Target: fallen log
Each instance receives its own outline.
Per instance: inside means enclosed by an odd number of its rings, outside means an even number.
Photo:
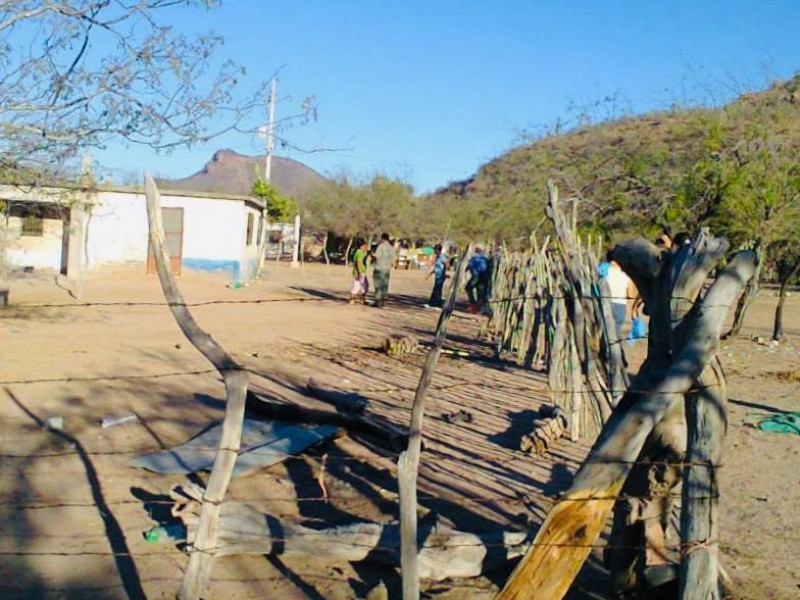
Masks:
[[[390,567],[400,567],[400,530],[398,522],[387,524],[364,522],[318,530],[278,519],[246,504],[226,502],[221,507],[215,556],[246,554],[323,557],[354,562],[369,562]],[[531,539],[526,532],[497,532],[485,534],[475,534],[433,525],[426,528],[421,522],[419,534],[419,574],[422,579],[438,581],[455,577],[475,577],[504,565],[509,560],[524,554]],[[175,503],[172,509],[173,516],[180,518],[187,530],[187,541],[191,544],[197,531],[199,505],[202,500],[203,489],[191,483],[184,486],[176,486],[169,493]]]
[[[308,423],[337,425],[347,430],[369,435],[372,440],[379,446],[393,453],[399,453],[407,447],[408,439],[408,431],[387,421],[379,416],[337,412],[330,410],[318,409],[294,404],[275,402],[264,396],[248,389],[246,407],[248,411],[272,420],[300,423]]]
[[[306,385],[306,389],[311,396],[329,404],[340,410],[353,413],[363,413],[369,405],[368,400],[358,393],[326,388],[312,377],[310,377]]]

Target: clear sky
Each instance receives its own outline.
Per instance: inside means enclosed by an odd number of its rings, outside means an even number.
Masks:
[[[181,9],[175,27],[188,33],[213,31],[227,38],[222,52],[247,67],[250,77],[263,80],[279,69],[277,119],[297,112],[300,99],[314,95],[318,108],[318,121],[281,132],[295,147],[339,150],[311,153],[279,148],[277,154],[294,158],[327,175],[346,171],[366,178],[380,172],[405,179],[421,193],[470,176],[484,163],[519,143],[522,131],[539,132],[559,119],[570,124],[580,111],[589,111],[595,119],[668,107],[672,104],[720,104],[744,90],[764,88],[768,82],[793,76],[800,68],[800,2],[789,0],[423,0],[224,0],[218,10]],[[94,158],[113,173],[146,169],[166,177],[185,177],[199,170],[218,148],[230,148],[245,154],[264,154],[264,142],[254,136],[239,134],[220,138],[206,145],[160,157],[142,149],[111,148]],[[261,120],[267,122],[266,99]]]

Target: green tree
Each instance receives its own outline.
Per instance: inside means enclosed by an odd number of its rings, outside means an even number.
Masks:
[[[764,129],[754,126],[748,137],[735,143],[720,161],[722,170],[727,174],[725,191],[709,222],[715,230],[727,236],[734,245],[752,248],[760,258],[754,277],[748,284],[737,305],[733,325],[727,336],[737,335],[741,329],[747,311],[757,294],[763,265],[778,248],[789,248],[800,227],[800,167],[781,140],[769,135]]]
[[[297,214],[298,206],[296,202],[290,197],[282,195],[274,186],[263,180],[259,179],[254,182],[252,189],[253,195],[265,201],[267,213],[270,220],[274,222],[284,222],[292,218]]]

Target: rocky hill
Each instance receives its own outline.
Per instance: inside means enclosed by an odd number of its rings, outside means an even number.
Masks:
[[[442,189],[433,196],[467,226],[487,226],[507,240],[525,239],[541,220],[548,177],[558,182],[562,197],[579,199],[579,217],[585,227],[601,230],[604,234],[637,232],[649,234],[663,224],[689,228],[713,219],[727,193],[744,193],[744,178],[761,176],[767,184],[770,175],[758,172],[759,165],[768,170],[783,165],[800,164],[800,76],[757,93],[744,94],[721,108],[686,108],[623,118],[544,137],[515,148],[483,166],[469,181]]]
[[[252,187],[257,178],[263,177],[265,156],[246,156],[225,148],[216,152],[200,171],[184,179],[161,179],[156,182],[163,189],[222,193],[238,195],[251,195]],[[295,160],[283,157],[273,156],[271,170],[271,182],[281,194],[297,199],[303,199],[318,186],[325,183],[326,179],[314,170]]]

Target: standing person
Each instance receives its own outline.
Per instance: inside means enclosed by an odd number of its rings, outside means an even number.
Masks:
[[[486,305],[489,280],[489,261],[481,246],[475,246],[475,252],[468,262],[467,268],[470,274],[470,278],[466,285],[466,289],[469,300],[468,310],[473,313],[481,310],[485,310]]]
[[[386,232],[381,235],[380,241],[374,253],[374,264],[373,277],[375,289],[375,295],[374,306],[379,308],[384,306],[388,293],[389,281],[392,268],[394,264],[395,256],[395,251]]]
[[[431,296],[429,302],[424,306],[427,308],[441,308],[443,304],[442,296],[443,288],[447,273],[447,257],[442,251],[442,244],[436,244],[434,248],[434,259],[433,264],[426,277],[434,276],[434,284]]]
[[[363,303],[368,289],[367,270],[367,265],[368,247],[366,241],[361,241],[353,256],[353,284],[350,294],[350,304]]]
[[[616,328],[617,341],[622,339],[622,330],[624,326],[627,314],[629,295],[629,290],[632,284],[630,278],[626,275],[617,262],[609,259],[607,274],[605,275],[610,289],[612,312]]]

